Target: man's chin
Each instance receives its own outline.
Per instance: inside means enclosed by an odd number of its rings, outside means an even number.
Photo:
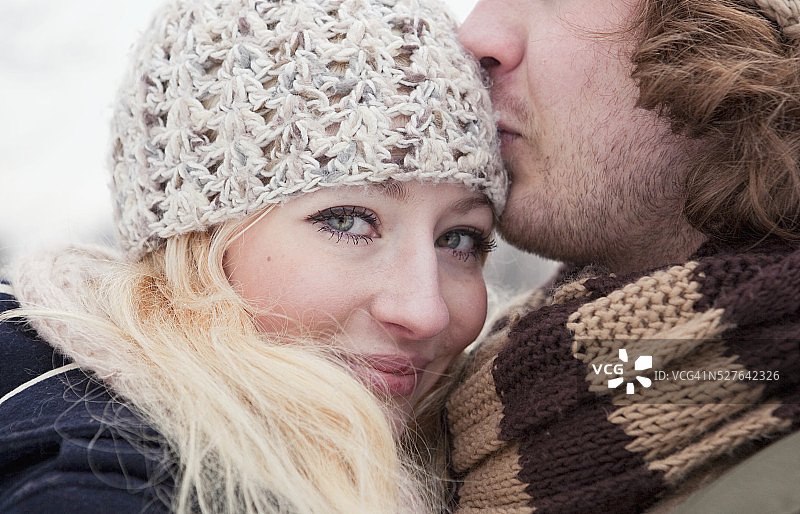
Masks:
[[[575,233],[575,228],[565,225],[563,219],[546,220],[546,216],[534,216],[530,210],[525,209],[531,204],[525,201],[515,204],[509,203],[498,226],[498,231],[504,241],[517,249],[526,253],[534,254],[545,259],[562,262],[573,263],[584,260],[577,256],[582,256],[585,250],[581,241],[571,240],[566,234]]]
[[[509,206],[500,221],[498,226],[498,230],[503,240],[512,246],[526,253],[535,253],[547,258],[552,258],[547,255],[543,255],[541,247],[541,237],[535,237],[539,231],[535,229],[529,219],[512,215],[508,212]]]

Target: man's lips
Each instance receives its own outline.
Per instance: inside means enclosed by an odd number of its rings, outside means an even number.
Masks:
[[[508,124],[501,121],[497,124],[498,136],[502,144],[507,144],[520,137],[520,133]]]

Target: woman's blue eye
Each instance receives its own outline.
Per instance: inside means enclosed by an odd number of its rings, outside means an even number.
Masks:
[[[363,207],[344,206],[342,207],[334,207],[320,211],[308,218],[312,223],[319,226],[319,230],[330,233],[331,237],[335,237],[338,242],[345,238],[347,242],[355,243],[364,242],[369,243],[377,235],[376,228],[378,220],[375,214]]]
[[[441,247],[466,251],[471,250],[474,243],[471,237],[457,232],[448,232],[437,238],[436,244]]]
[[[333,229],[345,232],[349,230],[354,226],[355,222],[355,218],[352,216],[341,215],[339,216],[333,217],[326,219],[326,223]]]
[[[451,250],[454,255],[460,259],[466,261],[472,258],[482,261],[488,253],[496,247],[495,241],[485,236],[478,231],[464,228],[466,229],[451,230],[438,237],[435,242],[436,246]]]

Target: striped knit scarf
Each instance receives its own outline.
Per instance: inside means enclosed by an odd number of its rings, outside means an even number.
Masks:
[[[565,283],[548,294],[537,292],[509,309],[473,354],[465,376],[448,403],[455,472],[463,479],[459,492],[460,512],[641,512],[682,493],[695,483],[800,427],[800,249],[772,241],[743,251],[708,243],[686,264],[635,276],[595,276]]]

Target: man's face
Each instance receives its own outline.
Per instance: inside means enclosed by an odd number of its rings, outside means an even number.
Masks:
[[[503,156],[513,182],[501,226],[504,237],[518,247],[555,259],[576,263],[599,263],[621,272],[684,258],[702,241],[702,236],[689,227],[682,215],[681,186],[693,145],[671,133],[667,122],[649,111],[636,108],[637,89],[631,76],[634,35],[625,30],[637,7],[632,0],[481,0],[460,30],[461,43],[479,59],[492,78],[492,98],[498,113]]]

